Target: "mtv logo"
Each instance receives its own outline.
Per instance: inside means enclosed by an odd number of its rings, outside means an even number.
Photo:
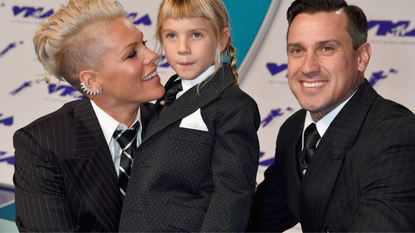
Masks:
[[[415,36],[415,28],[413,29],[408,29],[410,22],[411,21],[400,21],[396,23],[391,22],[393,21],[377,20],[372,20],[368,22],[368,30],[370,30],[378,25],[378,29],[376,33],[377,36],[383,36],[390,35],[402,37],[410,37]]]

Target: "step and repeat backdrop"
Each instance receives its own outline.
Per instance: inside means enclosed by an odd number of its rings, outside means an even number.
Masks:
[[[32,38],[38,25],[57,10],[60,4],[65,4],[67,0],[0,0],[0,150],[0,218],[14,220],[14,191],[12,178],[14,170],[14,152],[12,137],[14,132],[39,117],[57,109],[65,103],[83,97],[67,83],[58,84],[54,79],[49,85],[39,80],[44,72],[41,64],[37,61],[35,48],[32,42]],[[257,179],[258,183],[263,180],[263,172],[273,161],[276,137],[280,126],[289,116],[300,108],[296,100],[289,89],[287,79],[286,36],[287,22],[284,15],[292,0],[262,0],[258,1],[244,0],[224,0],[231,20],[233,42],[236,47],[240,79],[240,87],[254,98],[258,103],[261,115],[261,125],[258,132],[261,146],[261,156]],[[415,111],[415,54],[415,0],[349,0],[348,3],[360,6],[367,15],[369,27],[369,41],[372,47],[372,57],[365,76],[379,93],[385,97],[400,103]],[[124,7],[129,19],[143,32],[150,48],[154,49],[156,44],[154,38],[157,12],[161,0],[119,0]],[[163,56],[158,63],[158,71],[163,83],[174,73]],[[300,230],[299,225],[294,231]]]

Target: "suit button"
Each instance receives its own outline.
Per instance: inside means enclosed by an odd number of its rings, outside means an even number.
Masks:
[[[325,232],[332,232],[330,228],[326,227],[325,230]]]

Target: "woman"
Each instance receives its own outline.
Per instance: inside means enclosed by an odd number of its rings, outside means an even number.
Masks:
[[[123,8],[117,1],[107,0],[70,0],[67,6],[63,6],[44,23],[38,29],[34,37],[34,43],[38,51],[38,58],[47,72],[62,80],[69,82],[73,87],[85,94],[83,99],[68,103],[58,110],[36,120],[27,126],[17,131],[14,136],[15,158],[15,172],[14,176],[16,213],[16,224],[20,231],[87,231],[91,232],[106,231],[117,232],[125,188],[120,185],[126,183],[123,165],[126,154],[133,156],[126,147],[132,148],[139,145],[150,106],[146,102],[160,98],[165,94],[156,71],[157,67],[154,62],[157,58],[156,54],[148,49],[143,41],[143,34],[126,18]],[[135,130],[129,146],[124,146],[113,137],[115,130],[119,138],[127,129]],[[123,174],[124,180],[120,181]]]

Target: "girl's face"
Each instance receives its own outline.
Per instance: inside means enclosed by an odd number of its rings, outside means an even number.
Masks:
[[[162,22],[162,40],[166,57],[170,65],[181,78],[191,80],[196,78],[214,63],[217,45],[217,40],[212,27],[207,19],[198,17],[193,18],[173,19],[167,19]]]

